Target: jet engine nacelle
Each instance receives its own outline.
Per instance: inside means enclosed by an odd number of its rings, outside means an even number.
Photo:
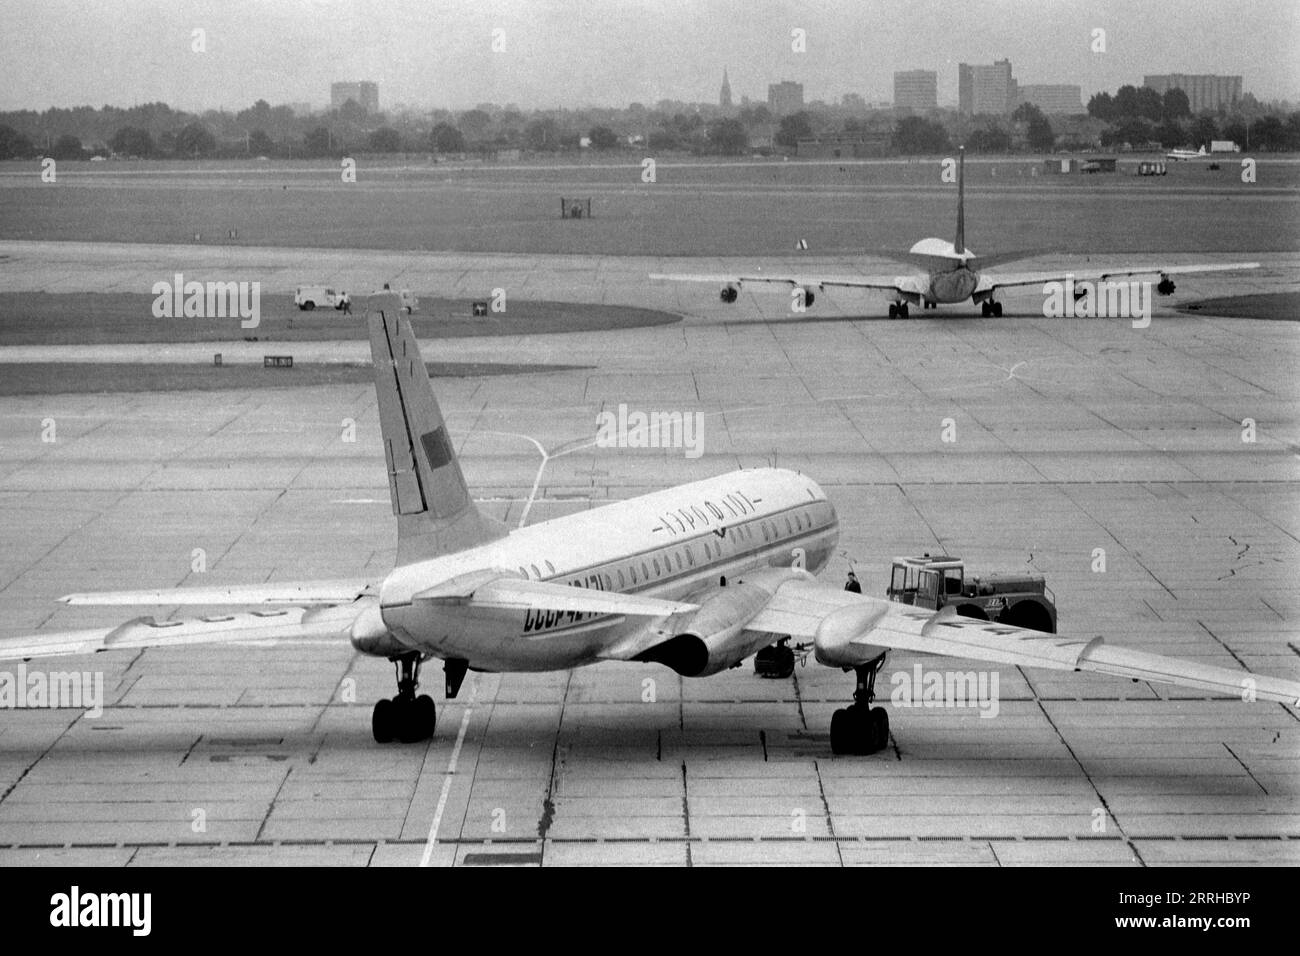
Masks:
[[[1167,275],[1162,275],[1157,287],[1157,292],[1161,295],[1167,296],[1172,294],[1176,288],[1174,281]]]
[[[739,291],[736,286],[730,284],[723,287],[720,293],[720,300],[728,304],[736,302],[738,297]]]
[[[798,293],[799,300],[804,308],[808,308],[812,306],[816,299],[816,297],[812,289],[805,287],[796,287],[795,291]]]
[[[747,626],[768,603],[779,586],[793,577],[812,577],[802,569],[768,568],[748,574],[726,586],[715,587],[691,599],[700,607],[676,625],[676,635],[644,652],[636,659],[664,664],[684,676],[697,677],[708,676],[735,666],[773,641],[773,634],[747,630]]]

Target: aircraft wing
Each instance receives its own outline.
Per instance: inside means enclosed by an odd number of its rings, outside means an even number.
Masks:
[[[349,604],[365,597],[378,595],[373,583],[353,580],[319,580],[263,584],[104,592],[75,593],[60,597],[60,602],[70,605],[127,605],[150,606],[201,605],[208,606],[233,605],[248,606],[267,604],[320,605]]]
[[[1077,283],[1084,281],[1095,282],[1124,277],[1147,275],[1163,276],[1252,269],[1260,267],[1258,262],[1172,266],[1141,266],[1107,270],[1065,270],[1053,272],[982,273],[975,291],[977,293],[1022,286],[1041,286],[1050,282],[1065,282],[1068,278]]]
[[[899,283],[897,276],[838,276],[755,274],[748,275],[700,274],[651,274],[649,278],[663,281],[708,283],[734,286],[739,288],[748,283],[761,283],[803,288],[820,289],[830,287],[853,288],[902,292],[912,292],[920,290],[911,288],[912,282]]]
[[[361,610],[354,606],[333,606],[320,608],[286,608],[184,620],[155,621],[151,618],[138,618],[116,627],[40,634],[0,640],[0,660],[10,660],[88,654],[107,650],[186,646],[205,644],[250,644],[262,646],[309,643],[334,643],[348,641],[351,626]]]
[[[936,612],[849,592],[815,580],[791,579],[779,586],[767,606],[746,626],[751,629],[813,640],[818,661],[829,666],[847,667],[867,663],[885,649],[905,650],[1009,665],[1075,671],[1088,671],[1137,680],[1175,684],[1248,699],[1272,700],[1300,707],[1300,682],[1104,644],[1102,638],[1074,638],[959,616],[951,606]]]

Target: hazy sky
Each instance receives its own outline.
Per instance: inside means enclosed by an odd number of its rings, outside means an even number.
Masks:
[[[110,0],[0,0],[0,109],[164,101],[179,108],[243,108],[254,101],[327,103],[332,79],[375,79],[380,85],[381,109],[400,103],[465,109],[479,102],[516,103],[524,107],[651,104],[662,98],[716,102],[723,65],[730,71],[733,98],[765,99],[767,84],[783,78],[803,82],[806,100],[836,100],[847,91],[875,100],[891,100],[894,69],[937,69],[940,104],[956,102],[956,63],[1010,58],[1019,83],[1076,82],[1088,94],[1142,81],[1143,73],[1194,72],[1244,75],[1244,88],[1262,99],[1300,99],[1300,2],[1296,0],[651,0]],[[792,52],[791,30],[806,30],[807,52]],[[1106,30],[1106,53],[1091,52],[1093,29]],[[206,32],[206,53],[190,52],[195,28]],[[493,30],[504,30],[504,52],[492,52]]]

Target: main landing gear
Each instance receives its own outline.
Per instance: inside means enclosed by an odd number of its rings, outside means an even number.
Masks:
[[[834,754],[870,755],[886,748],[889,742],[889,723],[887,711],[882,707],[872,707],[875,679],[885,660],[884,653],[869,663],[855,667],[857,681],[853,704],[847,708],[836,710],[832,716],[830,737],[832,750]]]
[[[908,305],[905,301],[901,303],[891,303],[889,306],[889,317],[892,319],[899,318],[908,319]]]
[[[413,743],[428,739],[433,736],[436,724],[436,709],[433,699],[427,695],[416,696],[422,655],[413,652],[393,659],[397,672],[398,693],[395,698],[378,700],[372,713],[372,730],[375,741],[385,744],[396,739],[404,743]]]
[[[983,317],[1001,317],[1003,312],[1001,303],[990,300],[985,300],[981,302],[981,313]]]
[[[790,638],[786,637],[771,645],[758,651],[754,659],[754,670],[756,675],[766,678],[782,679],[789,678],[793,673],[795,665],[795,652],[789,645]]]

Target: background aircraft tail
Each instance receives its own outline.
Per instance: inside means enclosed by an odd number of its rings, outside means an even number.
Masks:
[[[964,147],[959,147],[958,169],[957,173],[958,195],[958,204],[956,234],[954,242],[954,249],[958,256],[964,256],[966,249],[964,230]]]
[[[471,499],[409,321],[403,317],[400,296],[395,292],[374,293],[367,302],[367,317],[381,427],[393,510],[398,520],[397,565],[408,564],[504,537],[507,533],[504,526],[480,512]]]

